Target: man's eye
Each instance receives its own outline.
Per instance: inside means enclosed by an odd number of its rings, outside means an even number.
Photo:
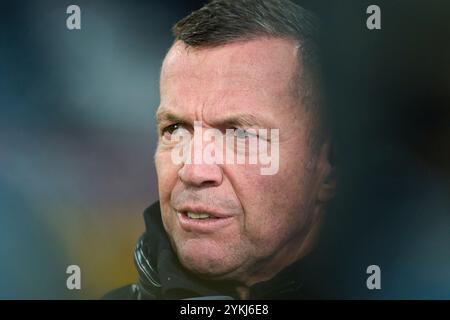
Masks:
[[[162,137],[168,140],[171,140],[172,133],[173,135],[175,131],[181,128],[181,124],[177,123],[164,127],[161,131],[161,133]]]
[[[256,132],[253,132],[256,130],[250,131],[252,130],[247,130],[239,128],[234,128],[233,134],[236,138],[240,139],[244,139],[255,136],[256,138],[257,136]]]

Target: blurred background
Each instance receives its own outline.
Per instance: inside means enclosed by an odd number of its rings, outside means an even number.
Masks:
[[[158,198],[153,156],[156,144],[154,113],[159,103],[158,82],[161,61],[173,41],[170,28],[178,20],[201,6],[205,1],[121,1],[117,0],[31,1],[0,1],[0,299],[97,299],[110,290],[136,281],[132,255],[135,242],[144,229],[142,214],[144,209]],[[324,22],[324,68],[332,119],[338,144],[337,163],[340,169],[340,189],[324,231],[324,240],[330,262],[324,265],[336,290],[331,297],[392,298],[450,298],[450,10],[450,4],[444,1],[311,1],[295,1],[317,13]],[[380,265],[382,272],[382,290],[375,292],[366,289],[366,267],[372,264]],[[72,264],[80,265],[83,289],[70,291],[66,287],[66,267]],[[382,30],[366,29],[366,7],[375,3],[381,7]],[[75,3],[81,8],[81,30],[68,30],[66,8]]]

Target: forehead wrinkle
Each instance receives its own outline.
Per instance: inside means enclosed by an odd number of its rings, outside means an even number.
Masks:
[[[274,47],[273,43],[267,42],[268,39],[261,39],[246,42],[234,43],[212,48],[191,48],[182,43],[175,43],[164,63],[168,78],[171,78],[174,74],[210,83],[212,74],[218,80],[227,80],[231,79],[239,85],[239,82],[245,82],[245,79],[250,80],[255,84],[264,81],[278,77],[281,73],[285,73],[284,77],[288,82],[292,76],[293,70],[286,63],[293,60],[297,61],[298,48],[296,42],[280,43],[283,47],[287,45],[292,45],[292,50],[285,53],[272,54],[270,50],[257,50],[264,46]],[[267,62],[276,58],[287,62],[282,63],[277,66],[272,65],[268,68],[249,68],[249,66]],[[209,70],[206,79],[204,70]],[[278,41],[283,41],[283,39],[271,39]],[[274,51],[279,52],[276,47]]]
[[[259,119],[255,116],[249,113],[237,113],[235,114],[227,114],[223,115],[211,120],[210,122],[212,126],[221,127],[252,127],[267,128],[268,126],[267,122],[262,119]]]

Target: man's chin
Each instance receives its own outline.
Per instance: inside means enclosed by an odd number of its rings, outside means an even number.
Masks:
[[[236,268],[236,263],[233,259],[233,257],[227,249],[223,248],[223,244],[218,245],[207,240],[197,240],[190,240],[184,241],[181,245],[177,246],[177,254],[181,263],[185,268],[201,277],[208,278],[222,279]]]

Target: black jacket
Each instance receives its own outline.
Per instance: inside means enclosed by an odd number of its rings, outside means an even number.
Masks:
[[[115,290],[107,294],[104,298],[109,299],[141,300],[146,299],[177,299],[201,298],[210,299],[219,298],[239,299],[234,289],[236,283],[220,281],[206,281],[197,277],[182,266],[178,260],[171,247],[162,223],[160,211],[159,201],[145,210],[144,215],[146,230],[137,243],[134,254],[135,265],[139,273],[139,282]],[[316,257],[311,254],[286,268],[271,280],[253,285],[250,289],[250,299],[293,299],[318,298],[319,294],[314,284],[318,274]]]

